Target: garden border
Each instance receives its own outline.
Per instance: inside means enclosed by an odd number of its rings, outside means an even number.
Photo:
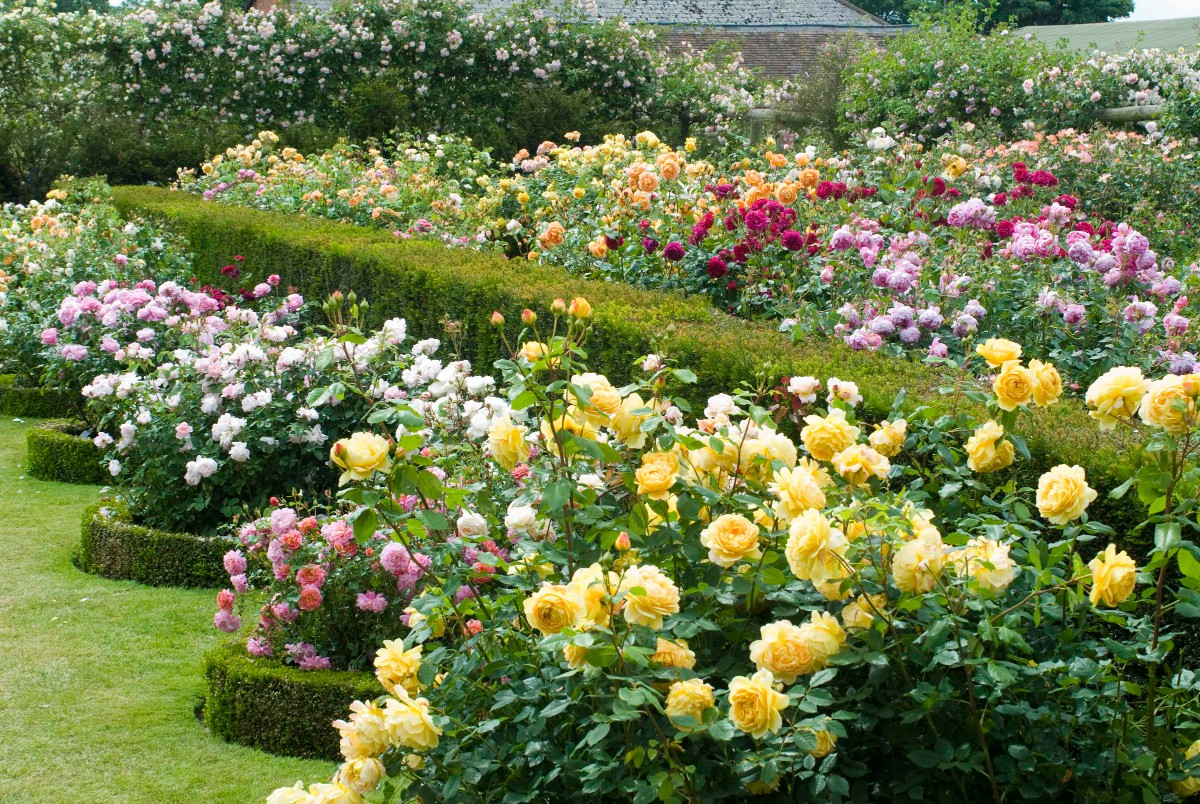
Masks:
[[[68,395],[62,391],[39,388],[28,388],[17,385],[16,375],[0,375],[0,415],[30,418],[60,418],[66,415],[76,414]]]
[[[220,267],[239,254],[253,271],[278,271],[285,284],[318,301],[334,290],[353,290],[383,317],[406,317],[411,335],[440,338],[443,317],[463,322],[463,355],[482,367],[501,357],[501,335],[488,324],[492,311],[544,310],[553,299],[584,295],[593,303],[597,348],[590,351],[590,367],[621,384],[630,377],[636,359],[649,351],[664,351],[701,378],[687,392],[693,403],[769,374],[772,379],[797,375],[836,376],[859,383],[868,418],[884,419],[901,389],[907,390],[906,414],[923,405],[928,416],[948,411],[937,390],[944,382],[941,372],[917,362],[851,349],[836,339],[812,337],[794,344],[781,336],[773,325],[731,317],[713,308],[705,299],[581,278],[558,268],[423,241],[397,240],[390,232],[291,214],[232,207],[178,191],[151,187],[115,187],[112,202],[124,213],[161,217],[190,241],[198,280],[221,284]],[[1079,464],[1086,469],[1090,485],[1102,492],[1089,513],[1117,530],[1120,538],[1145,518],[1134,494],[1115,501],[1106,495],[1146,462],[1146,456],[1130,433],[1102,433],[1078,400],[1066,400],[1021,421],[1018,431],[1026,440],[1033,458],[1019,466],[1019,483],[1035,485],[1038,475],[1057,464]],[[511,338],[520,331],[519,316],[510,314],[506,329]]]
[[[105,482],[105,474],[101,465],[104,452],[89,439],[80,434],[87,428],[83,422],[69,419],[53,419],[41,422],[28,429],[26,436],[26,469],[29,475],[40,480],[77,484],[101,484]]]
[[[303,671],[266,660],[253,660],[239,643],[228,643],[212,650],[205,657],[205,697],[200,712],[203,722],[216,736],[275,754],[336,761],[340,759],[339,733],[330,726],[333,720],[348,717],[350,703],[356,700],[373,700],[385,693],[373,674],[364,672],[320,670]]]
[[[85,509],[82,521],[81,539],[73,557],[74,564],[82,571],[115,580],[131,580],[151,586],[202,588],[220,588],[228,582],[222,562],[224,554],[234,546],[234,542],[216,537],[204,537],[192,534],[168,532],[134,524],[120,500],[105,499]]]

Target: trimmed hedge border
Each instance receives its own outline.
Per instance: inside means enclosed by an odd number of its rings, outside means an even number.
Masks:
[[[58,418],[68,415],[78,415],[69,395],[61,391],[22,387],[16,384],[15,375],[0,375],[0,415],[29,418]]]
[[[356,700],[374,700],[384,692],[372,673],[336,671],[302,671],[265,660],[252,660],[238,642],[212,649],[205,657],[206,692],[201,714],[205,725],[220,738],[276,754],[336,761],[340,759],[339,734],[331,725],[334,720],[347,718],[350,704]]]
[[[83,514],[81,540],[73,558],[75,563],[82,571],[116,580],[131,580],[152,586],[219,588],[225,585],[228,579],[221,560],[233,543],[225,539],[162,531],[134,524],[120,501],[108,499],[88,507]]]
[[[907,390],[907,409],[925,404],[933,415],[947,407],[937,390],[943,378],[924,364],[853,350],[835,339],[815,338],[792,344],[768,324],[734,318],[718,311],[703,299],[580,278],[560,269],[427,242],[399,241],[386,231],[288,214],[228,206],[177,191],[148,187],[114,187],[113,202],[122,212],[161,217],[188,239],[194,254],[198,280],[220,284],[219,268],[239,253],[254,270],[275,272],[309,299],[321,299],[334,290],[353,291],[370,301],[373,311],[385,317],[403,316],[416,337],[441,337],[440,321],[445,316],[464,323],[464,355],[483,367],[501,356],[501,339],[488,323],[492,311],[514,312],[526,306],[541,311],[554,299],[585,295],[593,305],[596,332],[590,367],[620,383],[628,379],[636,358],[653,349],[663,349],[701,378],[689,392],[695,402],[761,376],[834,375],[859,383],[869,417],[884,418],[901,388]],[[1127,432],[1101,433],[1078,400],[1065,400],[1019,425],[1034,459],[1021,465],[1019,481],[1035,485],[1038,475],[1056,464],[1082,464],[1092,485],[1103,493],[1088,512],[1123,533],[1145,519],[1135,494],[1113,501],[1105,495],[1144,464],[1146,457]],[[510,338],[519,332],[519,315],[508,315]]]
[[[106,481],[101,464],[104,453],[91,440],[81,435],[87,425],[74,420],[59,419],[42,422],[29,429],[26,438],[27,454],[26,461],[28,473],[36,479],[77,484],[100,484]]]

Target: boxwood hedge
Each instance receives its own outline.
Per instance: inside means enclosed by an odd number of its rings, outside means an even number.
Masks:
[[[26,468],[31,476],[43,480],[82,484],[102,484],[106,477],[101,465],[103,453],[90,439],[82,435],[85,430],[85,424],[72,420],[59,419],[41,422],[27,431],[26,442],[27,447]]]
[[[277,754],[332,760],[339,759],[339,734],[331,725],[333,720],[347,718],[350,704],[356,700],[371,700],[383,694],[383,690],[372,674],[363,672],[327,671],[303,671],[263,659],[251,659],[241,645],[235,643],[219,647],[207,654],[205,662],[206,693],[201,712],[205,724],[217,735],[225,739]]]
[[[368,299],[379,316],[405,316],[413,333],[421,337],[441,336],[441,320],[446,317],[463,323],[465,356],[484,366],[501,355],[501,339],[487,323],[493,310],[509,313],[528,307],[542,311],[553,299],[584,295],[593,303],[596,333],[590,357],[592,367],[619,381],[628,377],[636,358],[652,349],[667,352],[701,378],[691,392],[696,401],[766,373],[773,378],[792,375],[837,376],[859,383],[868,415],[885,416],[900,390],[906,389],[909,406],[928,405],[933,413],[946,404],[937,392],[940,375],[921,363],[852,350],[836,340],[815,337],[792,344],[769,324],[733,318],[714,309],[703,299],[583,279],[560,269],[426,242],[399,241],[386,231],[318,220],[310,217],[231,207],[175,191],[146,187],[118,187],[113,190],[114,203],[124,211],[164,218],[190,241],[200,281],[219,282],[219,269],[237,255],[245,256],[245,265],[258,273],[275,272],[309,299],[320,299],[334,290],[352,291]],[[1066,400],[1019,425],[1034,458],[1021,466],[1022,480],[1035,480],[1038,474],[1059,463],[1084,465],[1092,484],[1103,493],[1122,483],[1146,458],[1125,433],[1101,434],[1078,401]],[[1134,494],[1116,502],[1102,495],[1091,512],[1121,532],[1144,519]],[[515,336],[520,316],[508,314],[510,336]]]
[[[83,516],[81,540],[74,556],[75,563],[83,571],[118,580],[131,580],[153,586],[220,588],[228,582],[228,576],[222,565],[223,554],[235,544],[226,539],[163,531],[141,526],[132,522],[127,509],[119,499],[105,499],[86,509]]]
[[[53,418],[77,413],[72,399],[65,392],[19,386],[14,375],[0,375],[0,415],[30,418]]]

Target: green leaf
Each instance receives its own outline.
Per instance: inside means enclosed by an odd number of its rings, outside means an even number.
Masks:
[[[939,760],[937,754],[932,751],[925,749],[916,749],[909,752],[908,756],[914,765],[921,768],[933,768],[938,764]]]
[[[1177,522],[1164,522],[1158,524],[1155,529],[1154,538],[1155,549],[1165,553],[1179,546],[1181,539],[1181,525]]]

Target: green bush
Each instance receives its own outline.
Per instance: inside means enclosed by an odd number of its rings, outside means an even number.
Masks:
[[[153,586],[219,588],[226,584],[228,578],[222,564],[223,555],[233,545],[230,541],[219,538],[167,532],[139,526],[130,521],[127,510],[120,500],[106,499],[86,509],[83,516],[81,540],[73,560],[81,570],[115,580],[131,580]]]
[[[37,388],[28,388],[17,385],[13,375],[1,375],[0,380],[0,415],[30,418],[53,418],[72,413],[74,409],[71,399],[65,393]]]
[[[307,298],[318,299],[335,290],[356,291],[380,317],[405,316],[411,332],[421,338],[442,336],[440,320],[448,318],[462,323],[464,356],[485,367],[502,355],[500,335],[487,324],[493,310],[542,309],[556,297],[586,296],[594,306],[595,333],[589,365],[620,383],[629,379],[635,359],[651,350],[668,353],[700,377],[689,396],[697,403],[744,382],[800,375],[837,376],[861,385],[867,418],[886,417],[899,391],[906,390],[908,410],[925,404],[932,415],[949,407],[937,391],[941,375],[921,364],[855,350],[824,337],[791,344],[769,325],[737,319],[716,311],[702,299],[582,279],[559,269],[426,242],[396,240],[387,232],[315,220],[307,217],[228,207],[178,192],[146,187],[121,187],[113,190],[114,203],[124,211],[165,217],[191,244],[200,281],[217,281],[222,260],[235,253],[245,255],[249,265],[270,266]],[[1126,433],[1101,433],[1078,401],[1065,401],[1041,412],[1038,421],[1020,427],[1033,455],[1021,480],[1035,483],[1038,474],[1059,463],[1084,465],[1093,486],[1105,492],[1122,483],[1146,458]],[[1111,500],[1102,496],[1094,515],[1123,533],[1143,519],[1136,499]],[[508,322],[509,337],[518,335],[520,321]]]
[[[105,482],[105,474],[101,466],[103,452],[88,438],[82,435],[86,426],[79,421],[60,419],[44,422],[28,430],[26,439],[27,447],[27,470],[30,475],[42,480],[81,484],[96,484]]]
[[[346,717],[351,703],[356,700],[372,700],[383,692],[373,675],[362,672],[332,671],[304,671],[264,660],[251,659],[240,644],[233,643],[214,649],[205,658],[206,694],[202,709],[203,721],[220,738],[277,754],[333,760],[339,759],[339,734],[331,725],[332,721]]]

